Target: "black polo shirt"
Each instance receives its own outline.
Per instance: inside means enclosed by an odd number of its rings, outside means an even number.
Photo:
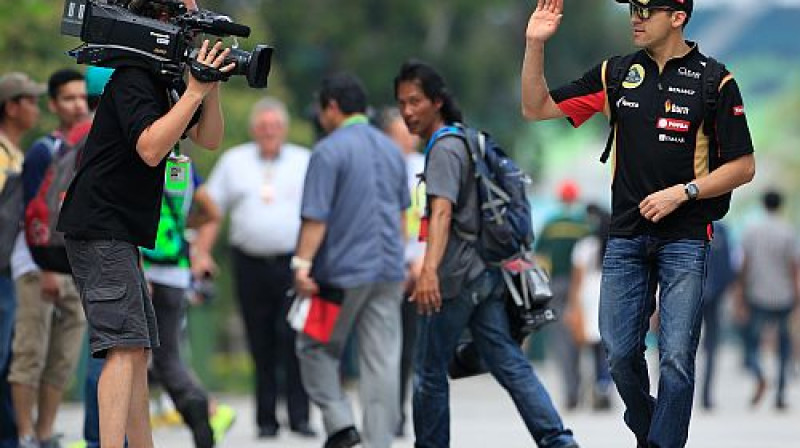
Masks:
[[[163,193],[166,157],[155,168],[147,165],[136,150],[136,145],[142,132],[169,111],[170,103],[167,91],[168,86],[146,70],[133,67],[115,69],[100,101],[91,130],[79,159],[78,170],[66,194],[57,228],[70,238],[83,239],[117,239],[148,248],[154,247]]]
[[[606,97],[607,61],[593,68],[581,78],[550,93],[573,126],[578,127],[595,113],[601,112],[607,115],[610,107],[615,108],[617,117],[613,155],[612,212],[611,236],[651,235],[669,239],[708,239],[710,223],[723,217],[729,206],[730,194],[715,198],[687,202],[658,223],[651,223],[640,214],[638,206],[643,199],[654,192],[703,177],[720,165],[753,152],[753,147],[738,86],[729,72],[723,72],[716,118],[715,137],[704,134],[702,123],[705,117],[701,78],[707,58],[690,42],[692,49],[686,56],[669,60],[660,74],[657,63],[643,50],[636,53],[626,78],[619,90],[617,104],[609,104]]]

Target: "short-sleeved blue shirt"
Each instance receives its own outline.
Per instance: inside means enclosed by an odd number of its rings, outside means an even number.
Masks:
[[[401,150],[381,132],[369,124],[359,122],[341,127],[322,140],[314,147],[306,176],[301,211],[302,218],[325,222],[327,230],[322,244],[313,261],[312,275],[317,282],[346,288],[377,282],[400,281],[404,280],[404,239],[401,215],[410,204],[405,165]]]

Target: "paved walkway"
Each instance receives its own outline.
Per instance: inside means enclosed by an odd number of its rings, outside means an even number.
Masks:
[[[718,408],[711,413],[696,409],[690,432],[689,447],[706,448],[779,448],[800,446],[800,382],[796,377],[790,385],[790,411],[779,413],[772,407],[774,390],[770,389],[762,405],[754,409],[749,408],[748,401],[753,386],[750,377],[744,374],[738,366],[738,353],[729,349],[723,353],[716,387]],[[511,402],[502,389],[488,376],[454,382],[451,392],[452,402],[452,448],[510,448],[534,446]],[[618,401],[614,410],[607,413],[597,413],[590,410],[581,410],[563,415],[566,424],[572,428],[583,448],[623,448],[636,446],[632,437],[622,423],[622,410]],[[253,408],[249,397],[224,397],[220,400],[232,405],[239,411],[238,419],[222,446],[236,448],[320,448],[323,439],[301,439],[283,431],[277,439],[269,441],[258,440],[254,437]],[[58,430],[65,433],[65,441],[72,441],[79,437],[82,425],[82,409],[80,404],[67,404],[57,422]],[[192,447],[188,431],[181,427],[160,428],[155,431],[156,446],[160,448]],[[537,370],[559,403],[560,381],[551,365],[538,366]],[[414,442],[409,438],[397,439],[394,448],[412,448]],[[765,363],[768,374],[774,373],[774,363]],[[314,414],[315,426],[320,429],[319,415]]]

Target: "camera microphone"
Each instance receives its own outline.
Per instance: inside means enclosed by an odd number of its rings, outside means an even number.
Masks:
[[[221,20],[217,19],[219,20],[215,20],[211,23],[211,27],[216,31],[218,31],[227,35],[246,38],[250,36],[251,31],[250,27],[225,20]]]

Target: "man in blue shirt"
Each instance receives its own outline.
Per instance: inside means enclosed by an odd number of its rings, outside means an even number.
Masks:
[[[326,342],[303,333],[298,335],[297,348],[303,382],[312,401],[321,408],[327,438],[324,448],[351,447],[361,442],[361,436],[355,428],[352,409],[341,387],[338,364],[349,333],[356,333],[359,351],[362,406],[364,410],[363,445],[374,448],[389,448],[398,420],[399,366],[401,347],[401,301],[404,277],[404,211],[410,204],[405,165],[401,150],[379,130],[370,125],[364,113],[367,105],[366,94],[360,81],[351,75],[341,74],[324,79],[319,94],[320,122],[329,135],[315,146],[307,171],[301,210],[302,223],[297,251],[291,262],[295,275],[295,289],[301,297],[334,294],[342,296],[338,316]]]

